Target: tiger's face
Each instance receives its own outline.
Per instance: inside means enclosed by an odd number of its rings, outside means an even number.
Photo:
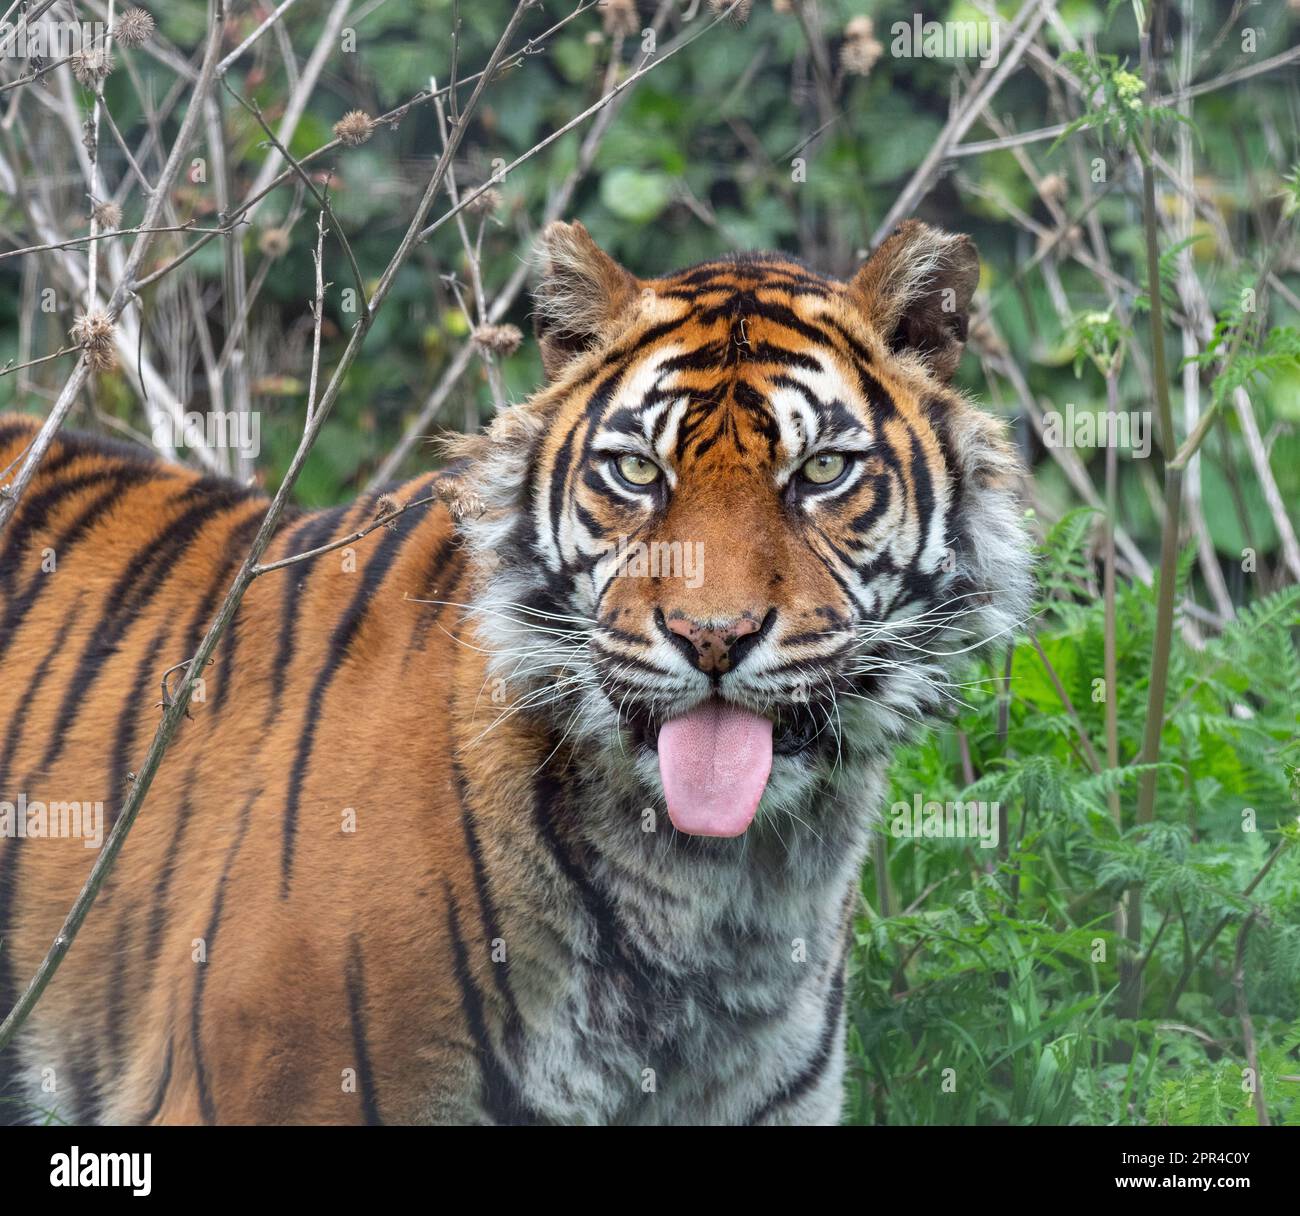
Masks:
[[[469,487],[486,509],[466,524],[471,543],[489,561],[479,623],[500,677],[518,682],[522,704],[661,790],[676,829],[701,836],[739,836],[760,809],[794,812],[814,785],[877,755],[948,697],[947,674],[957,654],[1007,632],[1025,611],[1028,559],[1013,495],[1017,464],[988,420],[947,385],[962,349],[979,264],[970,242],[910,222],[889,239],[848,284],[825,279],[778,255],[742,255],[656,280],[636,280],[599,250],[580,225],[555,225],[543,240],[547,267],[537,298],[538,332],[550,387],[500,416],[484,438],[462,445]]]

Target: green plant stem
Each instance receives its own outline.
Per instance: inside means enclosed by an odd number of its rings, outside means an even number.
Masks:
[[[1263,1082],[1253,1025],[1245,993],[1245,956],[1247,940],[1258,913],[1252,912],[1245,920],[1239,932],[1235,950],[1232,980],[1236,995],[1236,1007],[1242,1031],[1242,1038],[1248,1067],[1252,1071],[1254,1081],[1253,1096],[1259,1126],[1271,1126],[1263,1089]]]
[[[1140,826],[1153,822],[1159,773],[1155,766],[1159,759],[1172,642],[1182,483],[1181,471],[1165,466],[1164,471],[1164,505],[1156,620],[1141,763],[1150,766],[1140,776],[1135,822]],[[1159,413],[1162,456],[1167,459],[1174,453],[1175,439],[1164,338],[1163,311],[1160,288],[1158,236],[1154,175],[1150,152],[1153,124],[1148,116],[1144,138],[1139,144],[1143,181],[1143,217],[1149,286],[1153,376]],[[1142,990],[1141,971],[1133,967],[1130,956],[1121,968],[1121,992],[1119,1006],[1121,1016],[1136,1017],[1141,1004]],[[1142,920],[1141,889],[1135,885],[1128,891],[1128,937],[1135,954],[1141,943]],[[1148,87],[1153,77],[1149,53],[1145,55]]]
[[[1115,534],[1117,506],[1118,455],[1115,445],[1107,445],[1105,461],[1105,512],[1103,570],[1104,635],[1103,644],[1103,679],[1105,691],[1104,713],[1107,766],[1113,770],[1119,766],[1118,729],[1118,700],[1116,594],[1115,579]],[[1118,365],[1113,360],[1106,370],[1107,405],[1113,415],[1118,410]],[[1119,788],[1108,790],[1108,804],[1118,836],[1123,833],[1123,818]],[[1114,923],[1117,936],[1123,935],[1126,927],[1124,904],[1122,898],[1115,906]]]
[[[1100,775],[1103,770],[1083,722],[1052,664],[1043,650],[1035,633],[1031,630],[1030,639],[1047,673],[1057,695],[1066,710],[1078,733],[1084,759],[1095,775]]]

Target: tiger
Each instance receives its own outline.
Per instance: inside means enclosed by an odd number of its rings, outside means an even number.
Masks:
[[[925,722],[943,719],[963,656],[1011,635],[1026,619],[1032,573],[1020,458],[1001,423],[954,387],[981,265],[971,238],[908,219],[842,280],[823,276],[789,255],[739,252],[660,278],[637,278],[601,249],[581,223],[554,222],[539,237],[533,317],[545,384],[471,435],[452,436],[424,476],[325,510],[287,510],[262,563],[322,551],[255,579],[206,670],[120,854],[73,946],[0,1065],[10,1118],[89,1124],[836,1124],[845,1107],[847,995],[864,863],[879,825],[891,754]],[[264,493],[116,442],[65,432],[49,448],[0,542],[0,789],[0,1010],[8,1010],[48,949],[96,856],[92,839],[40,829],[33,807],[102,804],[102,832],[112,830],[159,719],[160,675],[193,655],[270,505]],[[35,435],[35,418],[9,415],[0,425],[0,469],[11,468]],[[369,531],[387,502],[406,509]]]

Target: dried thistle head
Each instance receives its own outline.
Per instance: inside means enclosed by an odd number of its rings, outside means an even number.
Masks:
[[[128,47],[136,47],[141,45],[152,37],[155,29],[155,21],[151,14],[142,8],[134,8],[122,14],[113,28],[113,36],[122,45]]]
[[[883,46],[874,36],[874,23],[869,16],[858,16],[849,21],[845,28],[840,54],[841,67],[847,75],[868,76],[883,54]]]
[[[610,37],[633,36],[639,32],[640,26],[635,0],[601,0],[602,26],[605,34]]]
[[[380,495],[376,502],[374,516],[376,520],[388,515],[392,515],[401,509],[402,504],[394,495],[385,493]],[[390,531],[396,531],[398,526],[397,519],[393,518],[385,522],[384,527]]]
[[[106,47],[91,47],[74,52],[69,59],[69,64],[75,78],[82,86],[96,90],[115,66],[112,54]]]
[[[731,23],[737,26],[743,25],[748,19],[751,14],[753,5],[751,0],[710,0],[710,8],[715,16],[726,16]]]
[[[363,144],[371,137],[375,124],[374,119],[362,110],[352,110],[345,114],[333,127],[334,136],[346,145],[354,147]]]
[[[104,312],[96,311],[77,316],[70,332],[72,339],[84,352],[91,369],[95,371],[109,371],[116,365],[114,346],[114,324]]]
[[[446,506],[453,520],[457,523],[466,518],[476,518],[484,513],[486,509],[485,505],[479,497],[471,492],[466,492],[454,482],[446,485],[439,485],[434,489],[439,498]]]
[[[103,230],[115,230],[120,226],[122,219],[122,209],[117,203],[111,200],[102,200],[94,204],[92,208],[92,216],[96,224]]]
[[[503,197],[500,191],[493,188],[483,191],[466,203],[465,210],[470,214],[475,216],[495,213],[501,206],[503,202]]]
[[[773,0],[773,12],[780,14],[790,14],[793,10],[792,0]]]
[[[1060,201],[1064,199],[1067,193],[1067,181],[1061,174],[1053,173],[1043,177],[1039,187],[1041,195],[1045,200],[1054,201]]]
[[[267,257],[274,259],[284,256],[290,248],[290,238],[288,230],[283,227],[271,227],[262,230],[258,239],[258,247],[260,252]]]
[[[479,348],[487,353],[505,356],[513,354],[521,345],[523,334],[517,326],[510,324],[486,324],[478,326],[473,332],[472,339]]]

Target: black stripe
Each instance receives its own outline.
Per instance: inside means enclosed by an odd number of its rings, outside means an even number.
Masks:
[[[12,964],[13,927],[10,923],[11,910],[14,906],[23,854],[18,849],[20,840],[16,837],[6,842],[0,840],[0,1019],[6,1016],[17,1000],[19,994]],[[0,757],[0,791],[10,790],[11,767],[28,715],[27,711],[54,659],[64,648],[69,631],[80,610],[85,593],[79,591],[65,616],[56,636],[34,671],[24,695],[14,702]],[[16,1073],[19,1034],[0,1055],[0,1095]],[[0,1104],[1,1115],[6,1104]]]
[[[452,542],[452,537],[448,536],[441,541],[432,552],[432,560],[419,585],[422,598],[434,599],[443,597],[443,587],[434,585],[445,581],[448,587],[455,587],[465,565],[465,556]],[[403,671],[412,654],[425,651],[429,631],[440,618],[446,605],[441,603],[424,603],[419,606],[419,611],[412,633],[411,644],[403,661]]]
[[[0,451],[21,436],[27,436],[29,444],[39,428],[39,422],[35,417],[9,416],[0,426]]]
[[[115,932],[112,948],[115,957],[104,1002],[105,1036],[106,1047],[101,1054],[101,1092],[115,1092],[118,1078],[126,1063],[122,1053],[123,1031],[129,1015],[126,1006],[127,960],[131,959],[131,923],[128,917],[122,917]]]
[[[918,521],[918,541],[909,563],[909,569],[915,569],[920,558],[927,548],[930,540],[931,525],[936,503],[931,473],[918,436],[913,430],[910,437],[911,481]]]
[[[152,972],[160,951],[164,929],[169,918],[168,898],[177,860],[193,811],[193,787],[198,775],[196,762],[186,778],[179,807],[176,814],[172,836],[155,884],[148,924],[145,958],[147,968]]]
[[[350,939],[346,971],[346,988],[364,1122],[372,1126],[382,1124],[378,1108],[366,1029],[364,971],[362,952],[358,937],[354,934]]]
[[[149,1107],[139,1120],[139,1124],[146,1125],[151,1124],[160,1112],[168,1091],[172,1075],[174,1048],[173,1036],[169,1034],[164,1058],[163,1067],[155,1091],[154,1097]]]
[[[240,600],[218,645],[220,655],[216,672],[213,681],[213,691],[209,701],[209,710],[215,719],[220,717],[237,668],[236,658],[242,634],[241,628],[244,603]]]
[[[490,1119],[497,1124],[533,1124],[538,1122],[536,1115],[527,1107],[517,1087],[506,1073],[493,1047],[484,1013],[483,999],[473,978],[467,950],[461,933],[456,904],[448,882],[443,879],[447,904],[448,934],[452,945],[455,977],[460,990],[462,1006],[474,1044],[482,1082],[481,1102]]]
[[[822,317],[820,321],[836,334],[847,347],[854,359],[860,364],[869,364],[873,362],[870,350],[856,337],[838,321],[830,317]]]
[[[244,605],[242,598],[218,644],[220,664],[210,705],[211,713],[219,716],[235,671],[235,657],[241,635],[240,631],[241,617]],[[227,580],[233,581],[235,569],[245,558],[253,536],[264,520],[265,510],[251,516],[234,527],[224,543],[229,563],[221,569],[216,594],[226,589]],[[199,634],[185,652],[185,659],[192,656],[203,635]],[[214,594],[202,624],[206,627],[216,601]]]
[[[574,447],[578,426],[569,430],[559,451],[556,455],[550,475],[550,490],[549,513],[552,537],[559,549],[560,523],[567,497],[565,493],[568,475],[574,459]],[[622,373],[616,370],[605,378],[593,393],[591,402],[607,400],[613,384]],[[591,432],[590,422],[586,418],[579,425],[587,425],[588,440]]]
[[[185,629],[181,649],[183,658],[192,657],[207,627],[218,600],[226,586],[227,579],[243,559],[242,550],[264,518],[264,513],[258,511],[232,527],[225,543],[226,561],[218,566]],[[190,771],[184,784],[172,839],[154,888],[154,898],[148,924],[146,967],[152,972],[159,951],[168,895],[178,853],[193,809],[192,790],[197,774],[197,763]],[[137,702],[143,695],[149,670],[156,667],[151,651],[150,659],[143,663],[137,674],[137,684],[128,700],[128,705]],[[119,726],[119,746],[114,767],[116,789],[124,786],[128,752],[121,744],[123,726]],[[130,722],[133,733],[133,719],[124,711],[123,724]],[[118,811],[115,804],[111,818],[114,822]],[[154,643],[155,652],[165,632]]]
[[[160,534],[137,551],[105,599],[105,611],[96,623],[67,687],[39,769],[48,769],[61,752],[68,729],[91,698],[89,693],[107,660],[115,653],[121,640],[171,574],[192,540],[216,517],[247,501],[251,493],[219,483],[217,493],[210,492],[213,483],[205,479],[181,494],[182,501],[198,499]]]
[[[560,834],[557,822],[557,811],[562,813],[563,787],[549,772],[543,770],[534,782],[533,807],[535,825],[542,840],[560,871],[576,890],[581,904],[592,921],[596,935],[598,963],[608,967],[618,959],[625,936],[612,901],[606,892],[597,885],[582,867]]]
[[[727,359],[727,348],[725,343],[720,341],[710,341],[693,347],[686,351],[663,360],[657,365],[661,376],[678,371],[711,371]],[[674,398],[681,395],[679,391],[656,389],[645,404],[649,406],[657,403],[665,398]]]
[[[658,666],[648,661],[635,656],[623,654],[605,647],[597,640],[593,638],[589,641],[589,646],[595,658],[617,663],[636,671],[662,678],[670,674]]]
[[[73,1102],[71,1122],[79,1126],[87,1126],[99,1123],[101,1114],[101,1097],[95,1064],[96,1056],[91,1032],[86,1032],[68,1051],[65,1073],[68,1080]]]
[[[217,605],[244,559],[254,536],[264,520],[266,512],[256,512],[233,526],[223,543],[226,560],[214,567],[214,573],[187,626],[178,660],[187,660],[192,658],[205,634]]]
[[[562,874],[574,887],[595,932],[596,956],[594,963],[605,972],[605,979],[621,987],[633,1022],[626,1032],[630,1041],[645,1043],[654,1037],[654,1028],[666,1004],[672,1004],[672,981],[662,968],[646,957],[623,927],[614,899],[585,868],[575,850],[566,842],[563,825],[568,818],[565,802],[567,787],[545,768],[535,779],[533,795],[534,822],[540,837]]]
[[[473,822],[473,811],[470,804],[468,786],[459,762],[453,757],[452,762],[454,784],[456,789],[466,847],[471,863],[482,925],[489,954],[495,941],[502,938],[496,906],[491,894],[481,847]],[[493,961],[492,972],[495,986],[506,1008],[506,1022],[508,1030],[512,1032],[519,1026],[518,1012],[514,996],[508,981],[509,960],[498,964]]]
[[[882,419],[896,416],[898,412],[892,397],[888,394],[879,380],[864,361],[854,360],[854,365],[858,375],[859,390],[873,411],[873,420],[878,432]]]
[[[108,510],[118,502],[126,490],[145,479],[148,470],[128,469],[118,474],[98,474],[94,480],[111,480],[112,484],[51,542],[57,560],[66,563],[69,552]],[[32,574],[21,593],[15,593],[6,605],[4,617],[0,624],[0,657],[15,638],[23,619],[44,590],[58,578],[58,572],[48,573],[37,571]],[[10,564],[8,556],[0,559],[0,569],[8,568],[6,574],[16,572],[17,562]]]
[[[922,404],[922,411],[938,440],[941,454],[948,476],[948,499],[945,511],[944,526],[945,544],[960,552],[966,552],[969,542],[964,529],[956,522],[964,489],[964,472],[953,448],[950,421],[944,401],[935,397],[927,397]]]
[[[649,647],[653,644],[651,639],[643,635],[632,633],[615,627],[609,624],[602,623],[601,628],[604,635],[612,640],[620,641],[630,645]]]
[[[854,497],[860,496],[862,489],[871,484],[873,491],[873,497],[869,506],[851,520],[849,526],[859,539],[865,540],[875,525],[892,504],[893,477],[889,471],[865,476]]]
[[[376,550],[365,566],[360,585],[331,636],[328,652],[311,690],[290,778],[283,821],[280,899],[288,899],[295,849],[297,820],[303,784],[310,759],[325,694],[346,657],[349,647],[358,634],[367,616],[371,601],[405,542],[418,532],[419,520],[411,518],[416,511],[427,512],[429,503],[400,516],[397,530],[384,530]],[[431,477],[411,497],[419,498],[432,482]]]
[[[110,466],[96,468],[59,481],[23,499],[19,509],[9,526],[4,547],[0,552],[0,590],[10,591],[19,569],[22,555],[30,538],[44,527],[52,514],[67,500],[83,490],[109,479],[117,479],[124,471],[121,467]],[[58,469],[45,467],[44,472],[52,475]],[[60,453],[63,464],[68,461],[67,453]]]
[[[45,469],[51,460],[62,463],[77,457],[90,456],[127,461],[161,471],[166,470],[167,466],[151,448],[124,441],[75,431],[60,431],[40,468]]]
[[[228,849],[222,871],[215,891],[212,910],[204,937],[206,961],[198,965],[192,1001],[191,1020],[191,1039],[195,1079],[201,1115],[206,1124],[216,1123],[216,1110],[208,1083],[202,1048],[202,1008],[204,989],[209,968],[213,965],[213,949],[222,914],[227,881],[248,830],[253,805],[260,794],[260,789],[248,799],[242,810],[238,829]]]
[[[769,669],[765,669],[763,673],[764,677],[806,672],[817,672],[823,670],[827,664],[846,657],[854,650],[856,643],[851,640],[837,647],[832,651],[809,658],[793,659]]]
[[[810,1091],[824,1074],[832,1055],[843,1001],[845,963],[842,957],[831,981],[825,1006],[823,1027],[816,1052],[802,1071],[783,1086],[760,1106],[746,1122],[750,1125],[760,1123],[770,1117],[780,1108],[793,1103]]]
[[[302,563],[297,567],[290,567],[281,572],[284,581],[282,591],[279,633],[275,660],[270,669],[271,684],[266,723],[270,723],[278,712],[287,674],[292,662],[300,628],[299,603],[316,558],[310,563]],[[327,542],[348,508],[338,507],[307,517],[287,536],[283,557],[309,551]]]
[[[134,749],[138,715],[145,699],[145,691],[158,669],[158,656],[170,631],[169,624],[164,624],[138,662],[134,677],[121,704],[117,720],[110,763],[110,782],[107,797],[107,827],[111,832],[127,796],[129,767]],[[108,891],[102,890],[99,898],[102,903]]]

